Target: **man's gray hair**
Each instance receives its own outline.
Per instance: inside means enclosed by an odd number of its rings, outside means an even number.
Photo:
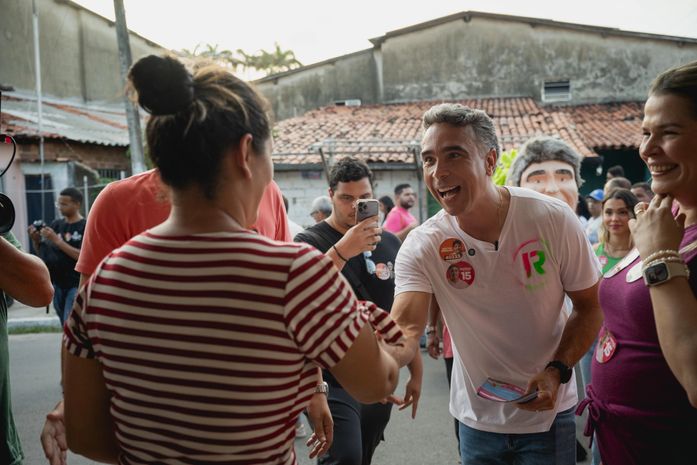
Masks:
[[[455,103],[443,103],[432,107],[426,111],[423,117],[423,127],[425,132],[432,124],[442,123],[446,123],[454,126],[471,127],[480,145],[487,151],[493,148],[496,152],[497,160],[500,152],[498,140],[492,119],[482,110],[473,109],[463,105]]]
[[[332,214],[332,204],[331,199],[327,196],[320,196],[316,198],[312,201],[310,213],[313,213],[317,211],[321,212],[328,216]]]
[[[581,156],[565,142],[559,138],[547,136],[536,136],[525,142],[513,162],[507,176],[506,184],[516,186],[520,186],[522,174],[531,164],[549,161],[560,161],[569,164],[573,169],[576,182],[579,187],[582,185],[583,181],[580,176],[580,172]]]

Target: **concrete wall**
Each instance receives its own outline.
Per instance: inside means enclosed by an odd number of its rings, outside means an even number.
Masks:
[[[316,179],[310,179],[300,170],[276,170],[274,177],[282,192],[287,198],[289,202],[289,218],[304,227],[311,226],[315,222],[309,215],[312,201],[318,196],[327,195],[328,187],[324,173],[320,172]],[[413,170],[389,170],[381,171],[373,168],[374,178],[374,194],[376,198],[386,195],[393,197],[394,187],[402,183],[409,183],[416,189],[418,182],[416,174]],[[412,212],[418,219],[418,212],[415,207]]]
[[[481,16],[471,15],[466,22],[461,16],[451,20],[435,21],[430,26],[391,33],[375,40],[375,49],[357,53],[261,80],[258,85],[272,103],[278,119],[284,119],[344,98],[361,98],[364,104],[437,99],[454,99],[488,97],[530,96],[540,101],[544,81],[570,80],[572,104],[635,100],[644,100],[649,84],[658,73],[672,66],[697,59],[697,43],[693,40],[673,40],[646,34],[614,33],[608,29],[569,25],[563,27],[541,21],[503,19],[498,15]]]
[[[279,120],[299,115],[310,109],[333,104],[336,100],[360,99],[363,104],[378,102],[378,92],[376,76],[376,68],[372,50],[366,50],[307,68],[297,72],[291,72],[283,77],[265,79],[257,82],[257,86],[271,102],[275,116]]]
[[[42,89],[44,94],[62,98],[77,98],[84,101],[119,101],[124,88],[120,75],[115,28],[111,22],[72,3],[61,0],[36,0],[39,17]],[[0,83],[13,86],[17,90],[35,91],[34,55],[31,1],[23,0],[2,1],[2,13],[0,17]],[[134,61],[149,53],[163,53],[162,48],[132,33],[129,40]]]
[[[382,44],[384,96],[385,101],[432,99],[451,99],[475,97],[529,95],[540,101],[544,81],[571,80],[572,103],[632,100],[640,100],[645,98],[648,85],[658,73],[671,66],[697,59],[697,44],[629,36],[603,34],[596,32],[474,16],[467,22],[461,19],[389,38]]]

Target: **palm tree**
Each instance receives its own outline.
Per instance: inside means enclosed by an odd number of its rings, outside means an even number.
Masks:
[[[292,50],[283,50],[279,44],[275,42],[275,49],[271,52],[262,49],[256,54],[249,54],[242,49],[238,49],[234,52],[229,50],[219,50],[217,45],[206,44],[205,50],[199,50],[201,44],[197,45],[193,51],[186,49],[181,50],[178,54],[185,57],[192,58],[203,58],[212,60],[235,71],[239,68],[248,69],[252,69],[270,74],[286,71],[302,66]]]

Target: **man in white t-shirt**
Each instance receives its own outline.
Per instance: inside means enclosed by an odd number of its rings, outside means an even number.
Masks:
[[[595,337],[602,319],[597,299],[597,285],[600,275],[599,265],[574,213],[562,202],[526,189],[497,187],[491,180],[500,151],[492,120],[483,112],[455,104],[440,104],[425,113],[421,156],[424,178],[431,193],[444,209],[409,234],[401,249],[396,262],[396,295],[392,314],[409,338],[400,356],[407,360],[417,351],[419,337],[423,333],[431,296],[435,294],[452,337],[455,357],[450,402],[450,413],[459,420],[462,464],[575,464],[575,425],[572,411],[578,399],[571,367],[581,358]],[[537,391],[537,398],[527,403],[503,403],[478,396],[477,390],[489,378],[520,386],[526,393]],[[563,310],[565,292],[574,304],[569,317]],[[454,241],[460,241],[465,245],[454,254]]]

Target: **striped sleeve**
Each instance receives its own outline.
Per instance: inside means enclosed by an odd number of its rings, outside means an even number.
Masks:
[[[362,327],[368,319],[367,314],[359,310],[359,305],[350,286],[334,266],[331,260],[310,246],[303,244],[291,266],[285,291],[285,319],[289,334],[301,352],[308,358],[324,368],[330,368],[340,361],[353,343]]]
[[[360,304],[361,312],[365,314],[373,329],[377,331],[388,344],[395,344],[404,340],[404,336],[400,328],[392,318],[389,313],[379,307],[372,302],[368,301],[361,301]]]
[[[75,356],[83,358],[95,358],[96,355],[91,342],[87,334],[87,326],[84,319],[87,306],[87,296],[89,291],[91,279],[82,288],[79,292],[76,298],[71,312],[64,326],[63,342],[68,352]]]

